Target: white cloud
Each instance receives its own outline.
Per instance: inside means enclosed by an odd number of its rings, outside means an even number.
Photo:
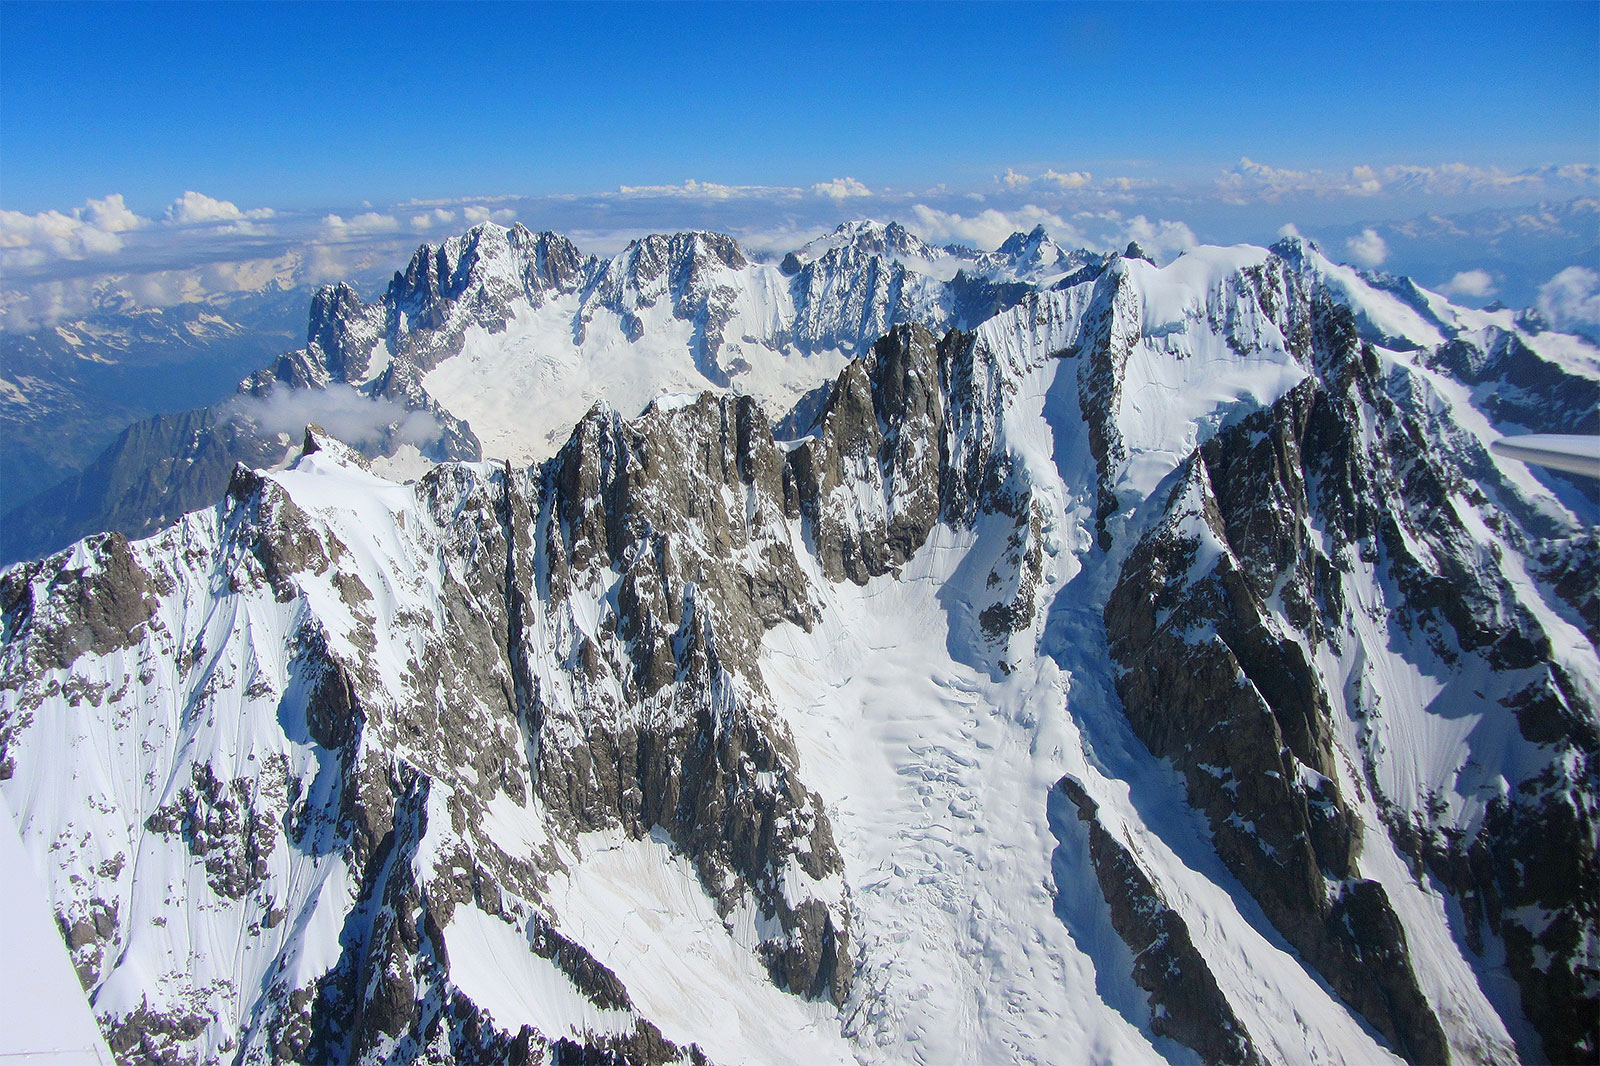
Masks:
[[[1495,167],[1482,167],[1460,162],[1429,166],[1404,164],[1384,166],[1356,165],[1343,172],[1278,168],[1244,157],[1217,180],[1223,200],[1239,204],[1255,200],[1274,201],[1287,197],[1345,197],[1368,198],[1385,195],[1453,196],[1488,193],[1513,193],[1532,196],[1585,194],[1600,189],[1600,168],[1585,163],[1542,167],[1511,173]]]
[[[1317,179],[1309,172],[1274,167],[1254,161],[1248,157],[1241,157],[1238,163],[1223,174],[1217,182],[1225,201],[1240,203],[1252,198],[1275,201],[1287,195],[1305,192],[1315,186]]]
[[[216,199],[194,191],[186,191],[167,208],[166,216],[169,221],[179,224],[209,223],[267,219],[273,217],[275,213],[270,207],[243,211],[230,201]]]
[[[149,221],[126,207],[122,194],[114,194],[99,200],[91,199],[68,215],[54,210],[32,215],[0,209],[0,248],[7,252],[0,260],[0,266],[11,268],[36,265],[51,258],[80,259],[117,252],[124,246],[121,234],[148,225]]]
[[[1291,222],[1285,224],[1278,229],[1277,234],[1280,238],[1286,238],[1301,237],[1302,235],[1295,224]]]
[[[470,205],[463,208],[462,212],[464,220],[470,225],[474,225],[491,221],[501,224],[508,223],[516,218],[516,211],[506,208],[492,210],[480,205]]]
[[[1492,296],[1527,303],[1549,275],[1531,276],[1515,262],[1577,263],[1594,215],[1580,209],[1600,187],[1600,170],[1589,164],[1550,166],[1513,174],[1462,163],[1428,167],[1371,165],[1323,171],[1277,167],[1246,157],[1219,186],[1121,179],[1032,165],[981,176],[979,186],[938,186],[914,193],[871,187],[851,176],[807,185],[743,186],[696,181],[581,194],[506,198],[482,196],[276,212],[253,210],[191,189],[145,220],[116,195],[34,215],[0,210],[0,305],[9,324],[31,315],[76,314],[93,306],[95,287],[105,285],[162,304],[256,289],[278,269],[258,264],[262,257],[294,256],[293,285],[386,274],[404,262],[420,240],[435,240],[487,219],[508,225],[514,218],[570,235],[586,252],[614,252],[630,235],[709,226],[735,234],[754,248],[781,253],[849,217],[897,218],[928,236],[993,248],[1012,233],[1043,224],[1062,245],[1119,251],[1133,238],[1162,261],[1195,242],[1190,225],[1207,223],[1206,240],[1241,240],[1290,217],[1333,227],[1339,218],[1368,220],[1341,231],[1333,243],[1342,259],[1397,270],[1421,269],[1427,277],[1464,296],[1478,283],[1471,271],[1495,258]],[[1449,229],[1445,218],[1467,219],[1487,201],[1419,193],[1463,188],[1505,190],[1508,206],[1544,201],[1545,207],[1516,210],[1497,222],[1461,222],[1462,230]],[[1342,239],[1366,225],[1406,247],[1359,235],[1347,251]],[[1455,241],[1418,268],[1419,241],[1436,243]],[[1245,206],[1228,222],[1214,209],[1222,199]],[[1566,285],[1551,289],[1551,299],[1564,308],[1573,301]],[[1432,213],[1411,223],[1391,220],[1416,214],[1418,200]],[[1549,247],[1540,257],[1513,253]]]
[[[122,280],[122,286],[142,307],[165,307],[202,301],[208,293],[198,271],[188,270],[154,272],[128,276]]]
[[[1354,196],[1374,196],[1383,191],[1384,183],[1372,167],[1361,165],[1352,168],[1347,181],[1341,186],[1334,184],[1334,191],[1343,191]]]
[[[465,225],[471,226],[490,221],[504,225],[516,220],[517,212],[511,208],[492,208],[479,203],[465,203],[460,205],[460,216]],[[452,225],[457,221],[457,212],[441,207],[435,207],[431,210],[408,217],[409,229],[420,232]]]
[[[1346,249],[1357,264],[1371,268],[1381,265],[1387,257],[1388,249],[1385,240],[1374,229],[1369,227],[1346,241]]]
[[[1080,211],[1072,217],[1085,225],[1088,236],[1077,240],[1082,246],[1105,251],[1122,251],[1130,241],[1137,241],[1145,253],[1160,263],[1200,243],[1185,222],[1165,219],[1151,220],[1142,214],[1127,218],[1114,208],[1098,211]]]
[[[401,227],[395,216],[372,212],[366,212],[347,220],[336,214],[329,214],[322,222],[322,232],[324,236],[334,239],[346,239],[374,234],[393,232]]]
[[[1235,172],[1266,184],[1288,184],[1305,180],[1309,176],[1307,172],[1283,168],[1277,168],[1254,161],[1247,157],[1242,157],[1234,169]]]
[[[342,441],[356,446],[381,443],[390,435],[400,442],[423,446],[435,441],[443,430],[436,418],[425,411],[412,410],[385,398],[372,398],[347,385],[335,385],[322,389],[274,389],[260,397],[234,397],[225,406],[225,418],[251,423],[268,434],[283,433],[298,437],[309,424],[317,424]]]
[[[1123,232],[1128,240],[1137,241],[1144,251],[1159,261],[1165,261],[1173,256],[1196,246],[1198,242],[1190,227],[1181,221],[1160,220],[1152,222],[1142,214],[1126,221]]]
[[[1600,272],[1584,266],[1573,266],[1559,272],[1539,289],[1536,306],[1540,313],[1551,326],[1560,330],[1593,333],[1600,328]]]
[[[452,223],[455,219],[454,212],[440,208],[436,208],[431,211],[416,215],[411,217],[410,224],[412,229],[420,231]]]
[[[21,290],[6,290],[0,293],[0,328],[9,331],[24,331],[65,318],[81,315],[94,305],[94,288],[101,279],[70,279],[36,284]]]
[[[911,207],[913,227],[923,238],[935,241],[952,240],[967,242],[985,250],[993,250],[1015,232],[1026,232],[1043,223],[1059,242],[1077,243],[1077,229],[1057,215],[1033,205],[1027,205],[1008,213],[990,207],[970,217],[944,211],[919,203]]]
[[[1490,297],[1495,293],[1496,287],[1492,275],[1481,269],[1470,269],[1456,273],[1449,281],[1438,287],[1438,291],[1446,296],[1479,299]]]
[[[276,214],[267,208],[244,211],[231,203],[188,190],[165,210],[164,226],[151,227],[152,221],[130,210],[121,194],[91,200],[68,213],[52,210],[33,215],[0,209],[0,270],[19,272],[41,272],[48,274],[52,261],[76,261],[109,258],[124,250],[126,236],[135,230],[148,230],[135,247],[144,249],[161,248],[161,233],[168,232],[185,241],[210,237],[260,235],[263,231],[256,221]],[[8,307],[36,304],[43,309],[41,315],[20,316],[47,320],[61,308],[85,308],[82,286],[68,284],[51,290],[41,290],[40,299],[12,300]],[[161,295],[151,305],[162,306],[181,301],[176,295],[170,279],[137,284],[136,299],[144,292]],[[138,270],[137,265],[124,258],[119,261],[120,270]],[[201,261],[214,255],[214,245],[195,254]],[[66,272],[78,274],[77,267]],[[56,279],[70,282],[72,277]]]
[[[1086,171],[1059,172],[1052,169],[1047,169],[1038,175],[1030,176],[1009,168],[998,180],[1012,190],[1020,190],[1036,184],[1066,191],[1084,188],[1092,182],[1092,175]]]
[[[82,210],[89,224],[96,228],[107,232],[118,233],[140,228],[148,224],[148,220],[143,218],[127,208],[122,194],[115,194],[100,200],[90,199],[86,201],[86,207]]]
[[[1064,190],[1083,188],[1091,182],[1091,173],[1084,171],[1077,171],[1062,173],[1047,169],[1037,180],[1043,183],[1050,184]]]
[[[812,186],[812,193],[841,201],[845,199],[872,195],[872,190],[862,183],[852,177],[843,177],[827,182],[819,183]]]
[[[1151,220],[1142,214],[1127,218],[1116,210],[1077,213],[1072,219],[1086,224],[1082,227],[1045,208],[1030,204],[1008,212],[991,207],[970,216],[944,211],[920,203],[912,206],[910,224],[925,239],[963,241],[984,249],[993,249],[1015,232],[1027,232],[1042,223],[1053,239],[1064,246],[1092,248],[1104,251],[1122,251],[1130,241],[1137,241],[1148,255],[1163,262],[1199,243],[1189,226],[1183,222],[1164,219]]]
[[[832,231],[833,227],[825,224],[800,225],[784,220],[774,220],[773,224],[764,226],[730,227],[728,232],[736,238],[751,257],[759,260],[764,256],[776,261],[785,253],[801,248],[812,240],[822,237]],[[580,242],[581,247],[604,252],[603,241]]]
[[[663,198],[710,201],[721,201],[739,199],[793,199],[802,195],[804,191],[796,187],[780,186],[746,186],[726,185],[689,179],[681,185],[621,185],[616,195],[626,199]]]
[[[304,271],[305,280],[312,284],[326,284],[346,280],[355,268],[356,262],[355,258],[346,254],[347,249],[321,244],[315,244],[308,247]]]

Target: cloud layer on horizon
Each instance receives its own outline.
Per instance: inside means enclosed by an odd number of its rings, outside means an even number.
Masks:
[[[0,329],[15,330],[85,314],[110,292],[125,292],[141,305],[163,306],[348,279],[374,284],[404,264],[421,240],[438,240],[484,221],[562,231],[587,251],[606,255],[644,233],[701,227],[732,233],[756,254],[784,252],[850,218],[897,219],[927,239],[993,248],[1012,233],[1043,225],[1059,243],[1111,250],[1134,240],[1162,261],[1199,242],[1267,241],[1283,227],[1323,236],[1325,251],[1365,267],[1405,268],[1398,240],[1443,239],[1408,236],[1406,217],[1590,197],[1600,193],[1600,168],[1585,164],[1542,167],[1516,173],[1459,163],[1436,166],[1356,166],[1341,172],[1279,168],[1244,158],[1212,180],[1182,184],[1050,166],[1013,166],[978,186],[895,189],[841,176],[804,186],[729,185],[690,179],[675,185],[629,185],[589,195],[471,197],[301,211],[246,206],[187,189],[160,213],[138,215],[118,193],[69,209],[33,214],[0,209]],[[1482,262],[1457,261],[1418,280],[1475,300],[1512,288]]]

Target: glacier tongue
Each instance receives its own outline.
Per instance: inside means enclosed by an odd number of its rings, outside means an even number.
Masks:
[[[612,1055],[625,1062],[1508,1062],[1579,1057],[1595,1049],[1596,917],[1583,904],[1595,867],[1598,548],[1572,487],[1494,456],[1497,418],[1600,383],[1593,348],[1329,264],[1308,244],[1195,250],[1162,269],[1134,257],[1095,261],[1022,235],[989,259],[933,249],[898,228],[859,224],[768,268],[711,234],[644,239],[603,265],[552,236],[488,227],[420,253],[380,306],[328,294],[311,347],[279,365],[278,380],[343,380],[436,407],[518,462],[446,462],[402,486],[318,430],[287,470],[235,470],[224,499],[139,542],[108,534],[0,573],[0,778],[112,1050],[130,1061],[540,1061]],[[963,278],[1007,285],[1030,269],[1062,283],[943,337],[905,318],[951,323],[956,291],[907,266],[953,260]],[[817,385],[798,441],[775,441],[771,408]],[[1498,372],[1523,384],[1501,407],[1486,388]]]

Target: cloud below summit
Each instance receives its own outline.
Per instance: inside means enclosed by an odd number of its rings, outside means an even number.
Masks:
[[[1243,157],[1215,182],[1220,196],[1233,203],[1272,202],[1305,197],[1324,199],[1368,199],[1386,196],[1424,196],[1523,195],[1530,198],[1571,196],[1593,193],[1600,187],[1600,168],[1586,163],[1531,168],[1516,172],[1458,162],[1439,165],[1355,165],[1344,171],[1300,170],[1274,167]]]
[[[1449,281],[1439,287],[1439,292],[1452,298],[1461,297],[1471,299],[1482,299],[1492,296],[1496,290],[1493,277],[1489,272],[1481,269],[1472,269],[1456,273]]]
[[[1387,242],[1375,229],[1368,227],[1359,234],[1345,241],[1345,249],[1357,264],[1365,267],[1374,268],[1382,264],[1388,256]]]
[[[1537,307],[1546,320],[1557,329],[1586,333],[1592,337],[1600,338],[1600,272],[1584,266],[1574,266],[1563,270],[1550,279],[1539,291]]]
[[[319,425],[342,441],[356,446],[379,445],[392,433],[394,441],[421,447],[436,441],[443,429],[435,417],[425,411],[411,410],[389,399],[368,397],[349,385],[335,384],[323,389],[275,389],[261,397],[237,396],[224,403],[224,417],[248,423],[266,433],[297,437],[311,424]]]

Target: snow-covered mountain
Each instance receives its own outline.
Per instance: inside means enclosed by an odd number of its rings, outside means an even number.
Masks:
[[[365,307],[348,288],[323,292],[313,309],[309,344],[252,380],[252,390],[344,383],[415,406],[429,405],[471,426],[486,456],[522,463],[550,457],[587,409],[601,400],[631,414],[662,393],[718,387],[756,398],[770,415],[782,414],[898,323],[916,321],[934,328],[977,325],[1027,293],[1105,256],[1062,253],[1041,230],[990,253],[932,248],[896,223],[850,222],[774,264],[752,261],[732,238],[702,231],[641,238],[610,259],[587,258],[561,236],[486,224],[436,246],[422,247],[379,302]]]
[[[934,328],[975,325],[1071,271],[1103,265],[1104,255],[1062,252],[1039,230],[990,253],[930,247],[896,223],[848,223],[774,264],[755,262],[728,236],[699,232],[641,238],[609,260],[586,256],[560,235],[486,223],[439,245],[424,245],[370,306],[348,285],[322,289],[311,302],[306,347],[286,353],[242,384],[240,397],[209,409],[154,416],[130,426],[81,474],[6,517],[2,559],[13,560],[57,549],[88,533],[107,530],[144,535],[221,495],[234,462],[271,466],[293,455],[299,436],[281,432],[285,418],[300,408],[300,425],[324,417],[315,390],[372,399],[363,451],[393,460],[390,472],[414,474],[436,459],[502,458],[521,464],[551,456],[585,410],[602,400],[632,415],[660,393],[711,388],[753,396],[776,418],[899,322],[920,321]],[[402,432],[400,426],[420,413],[429,431]]]
[[[707,234],[647,239],[600,263],[555,237],[484,228],[420,255],[373,308],[336,289],[321,296],[309,346],[273,369],[280,384],[352,383],[493,439],[485,390],[460,384],[525,330],[594,358],[675,330],[647,371],[758,384],[589,406],[546,459],[449,462],[401,485],[317,429],[286,469],[236,469],[221,500],[138,542],[107,534],[0,573],[0,781],[113,1051],[131,1061],[1136,1062],[1583,1062],[1596,1054],[1600,564],[1590,488],[1492,454],[1507,429],[1595,431],[1600,351],[1330,263],[1308,244],[1196,249],[1163,268],[1137,257],[1083,257],[964,332],[952,286],[905,264],[948,256],[876,229],[877,252],[846,232],[769,269]],[[538,381],[483,375],[526,412],[525,459],[546,439]],[[580,379],[552,356],[549,396]],[[959,277],[1014,285],[977,264]],[[817,267],[858,253],[868,269]]]

